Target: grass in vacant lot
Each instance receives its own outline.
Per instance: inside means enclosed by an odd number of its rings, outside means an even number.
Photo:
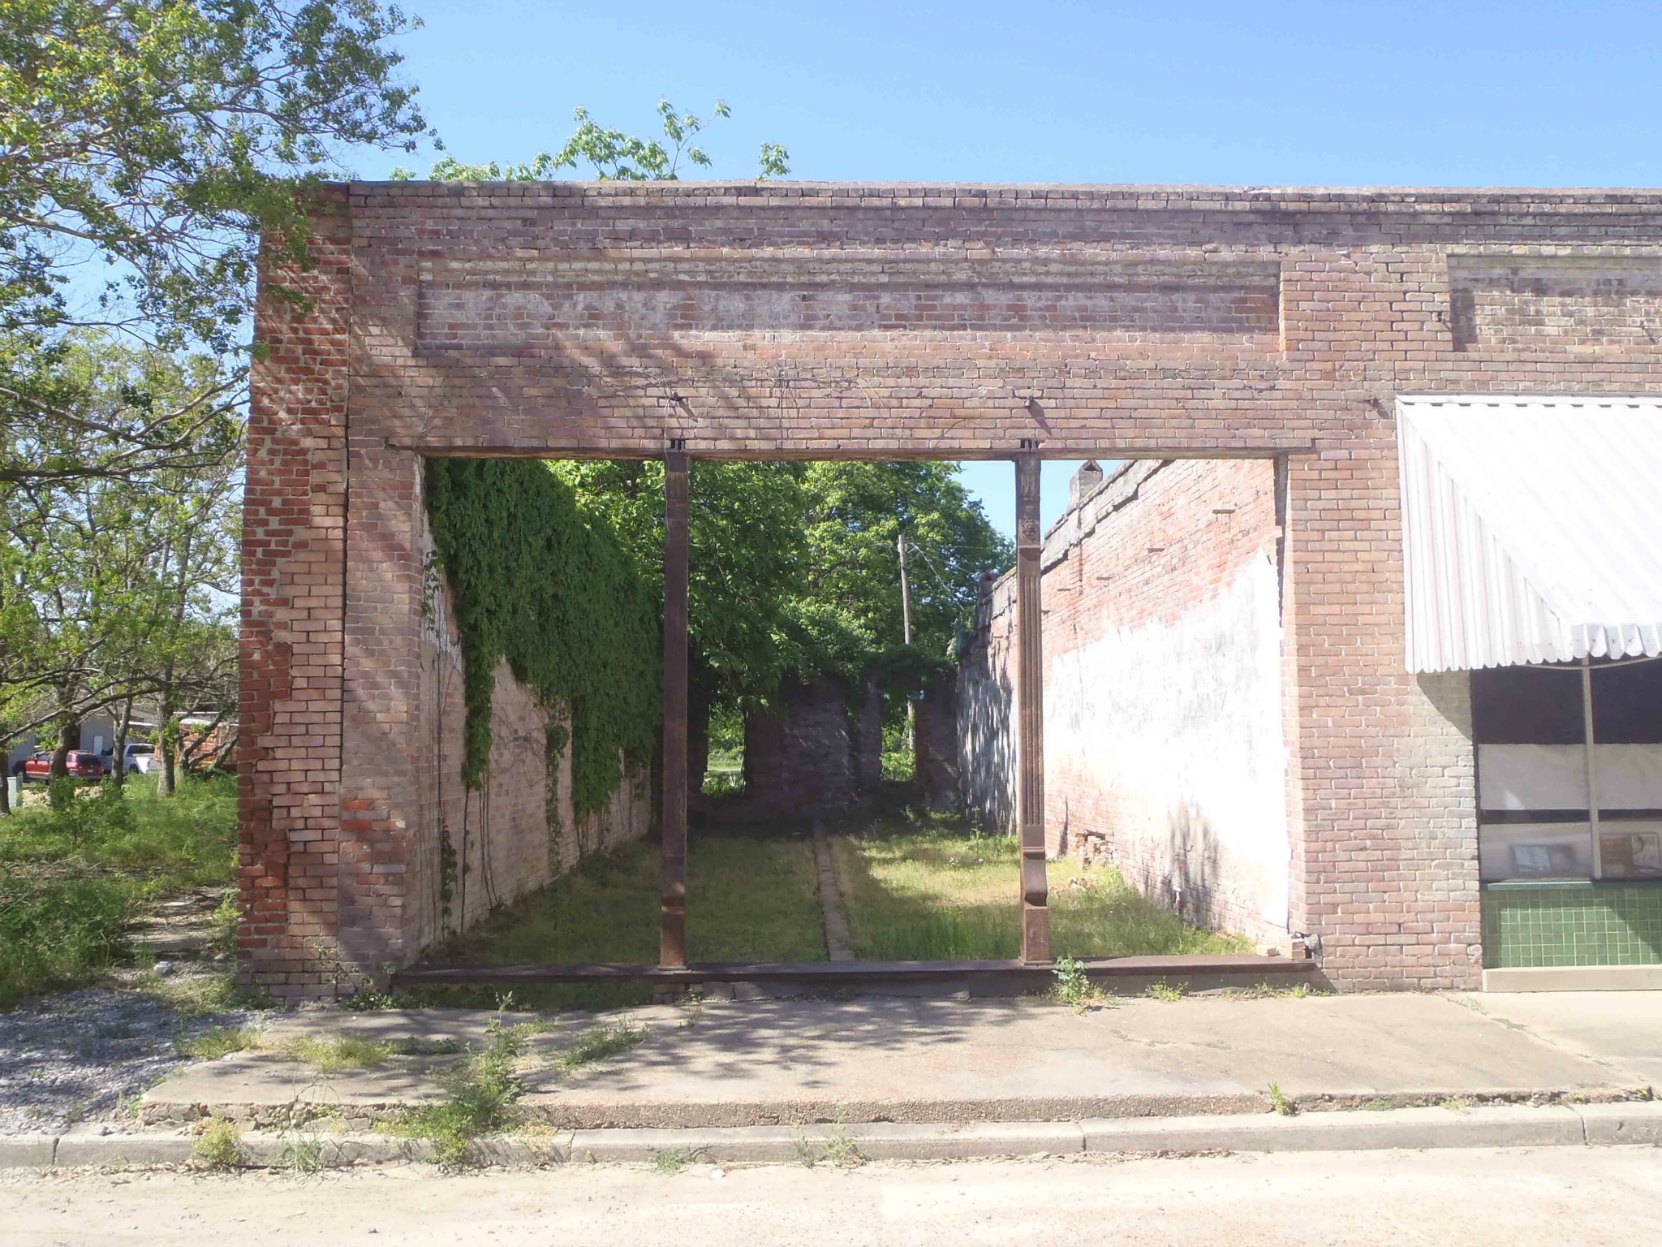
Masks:
[[[1010,959],[1019,955],[1018,844],[1014,837],[976,835],[948,827],[909,827],[890,823],[838,838],[833,845],[858,958],[876,960]],[[1194,928],[1144,898],[1110,867],[1081,867],[1064,861],[1050,866],[1052,944],[1056,957],[1239,952],[1248,946],[1239,939]]]
[[[441,960],[457,963],[518,964],[601,963],[656,964],[659,952],[660,853],[657,844],[637,841],[589,858],[545,889],[475,926]],[[805,837],[694,831],[690,841],[688,871],[688,941],[690,958],[697,961],[822,960],[826,957],[811,843]],[[515,988],[514,1004],[532,1007],[607,1008],[650,1001],[651,988],[641,984],[586,984]],[[489,990],[424,988],[414,995],[438,1004],[495,1003]]]
[[[122,797],[111,787],[80,796],[65,810],[35,804],[0,821],[0,1003],[3,1008],[30,994],[91,982],[116,961],[122,949],[125,927],[151,902],[192,887],[230,883],[235,867],[236,797],[234,776],[184,781],[174,799],[157,798],[153,779],[132,777]]]

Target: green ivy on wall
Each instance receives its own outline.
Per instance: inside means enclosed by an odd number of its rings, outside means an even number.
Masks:
[[[429,521],[449,588],[462,649],[466,715],[463,781],[471,790],[482,787],[491,752],[491,709],[496,667],[501,659],[551,714],[569,716],[574,810],[579,814],[601,809],[628,769],[647,764],[655,746],[661,694],[661,629],[655,596],[645,587],[633,561],[608,529],[585,521],[569,486],[539,461],[512,459],[435,459],[427,462],[426,481]]]

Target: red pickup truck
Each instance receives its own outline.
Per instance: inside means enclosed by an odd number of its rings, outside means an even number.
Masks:
[[[99,780],[105,776],[105,766],[97,754],[85,751],[70,751],[66,759],[66,767],[69,778]],[[14,773],[23,782],[47,782],[50,778],[53,751],[41,751],[17,763],[13,769]]]

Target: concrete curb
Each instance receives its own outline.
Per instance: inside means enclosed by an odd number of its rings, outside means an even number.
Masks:
[[[1343,1151],[1572,1146],[1662,1146],[1662,1101],[1571,1105],[1426,1108],[1190,1117],[1088,1119],[1074,1122],[985,1122],[954,1126],[901,1123],[665,1129],[602,1129],[494,1137],[475,1143],[476,1162],[490,1166],[536,1166],[574,1162],[834,1163],[856,1158],[870,1160],[956,1160],[1006,1156],[1145,1153]],[[195,1138],[183,1133],[102,1134],[73,1130],[62,1135],[0,1137],[0,1169],[179,1165],[196,1161]],[[285,1168],[295,1164],[297,1149],[318,1168],[430,1160],[432,1151],[425,1142],[375,1135],[299,1131],[248,1132],[239,1141],[242,1165],[254,1168]]]

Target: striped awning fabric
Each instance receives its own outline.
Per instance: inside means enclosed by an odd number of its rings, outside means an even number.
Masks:
[[[1662,397],[1620,396],[1399,396],[1397,409],[1405,572],[1406,656],[1409,671],[1427,672],[1546,662],[1662,655]]]

